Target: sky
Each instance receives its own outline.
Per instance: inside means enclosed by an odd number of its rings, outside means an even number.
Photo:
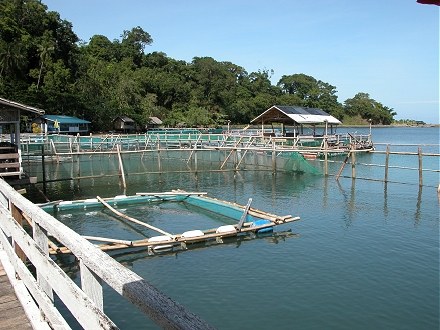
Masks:
[[[435,124],[440,123],[439,116],[439,6],[423,5],[413,0],[210,0],[74,0],[42,0],[49,10],[58,12],[61,18],[72,23],[74,31],[81,40],[88,42],[93,35],[105,35],[109,40],[120,39],[123,31],[139,26],[153,38],[153,43],[145,48],[145,52],[163,52],[173,59],[191,62],[194,57],[211,57],[218,61],[227,61],[242,67],[249,73],[266,70],[273,73],[271,80],[274,86],[283,75],[302,73],[335,86],[339,103],[360,93],[368,93],[370,97],[397,112],[395,119],[413,119]]]

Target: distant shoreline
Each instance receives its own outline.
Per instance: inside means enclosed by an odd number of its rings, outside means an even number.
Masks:
[[[408,127],[421,128],[436,127],[440,127],[440,124],[430,124],[416,125],[396,124],[392,124],[388,125],[371,125],[371,127],[376,128],[382,128],[401,127]],[[339,127],[369,127],[369,125],[362,125],[360,124],[354,125],[346,124],[348,125],[340,124]]]

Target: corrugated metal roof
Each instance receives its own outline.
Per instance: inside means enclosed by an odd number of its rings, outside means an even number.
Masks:
[[[46,120],[51,121],[53,122],[58,121],[59,124],[88,124],[92,122],[86,120],[80,119],[76,117],[73,117],[61,115],[45,115],[41,117]]]
[[[295,106],[283,106],[275,105],[270,108],[257,117],[250,122],[254,124],[265,122],[264,123],[278,122],[287,123],[293,121],[299,124],[316,124],[325,123],[326,121],[330,124],[342,124],[339,120],[327,113],[321,109],[317,108],[311,108]]]
[[[134,123],[134,120],[127,116],[123,115],[124,116],[119,116],[114,119],[113,121],[114,121],[119,118],[124,122],[127,123]]]
[[[149,123],[152,124],[161,125],[163,122],[157,117],[149,117],[150,121]]]
[[[16,102],[12,101],[2,98],[0,98],[0,104],[6,105],[9,106],[23,110],[36,113],[41,115],[45,113],[44,110],[43,110],[29,106]]]

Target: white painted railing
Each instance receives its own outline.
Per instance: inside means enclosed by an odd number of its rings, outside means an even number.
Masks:
[[[210,329],[211,327],[197,316],[188,311],[182,306],[160,292],[141,277],[123,266],[89,242],[32,203],[22,196],[4,181],[0,179],[0,257],[3,264],[14,270],[17,281],[12,281],[18,291],[25,291],[28,297],[20,299],[34,305],[26,307],[31,321],[35,320],[34,327],[41,329],[71,329],[53,303],[53,292],[57,295],[84,329],[117,329],[116,325],[103,311],[104,304],[101,282],[105,282],[117,292],[139,308],[161,327],[169,329]],[[81,288],[77,286],[49,256],[48,249],[48,234],[67,247],[80,262]],[[30,262],[36,268],[36,277],[31,273],[23,260]],[[29,224],[32,229],[29,235],[22,225]]]

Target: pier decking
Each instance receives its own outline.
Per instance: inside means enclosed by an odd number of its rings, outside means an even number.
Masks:
[[[12,286],[7,276],[1,261],[0,262],[0,330],[6,329],[25,330],[32,329],[32,327],[19,300],[18,299]]]

